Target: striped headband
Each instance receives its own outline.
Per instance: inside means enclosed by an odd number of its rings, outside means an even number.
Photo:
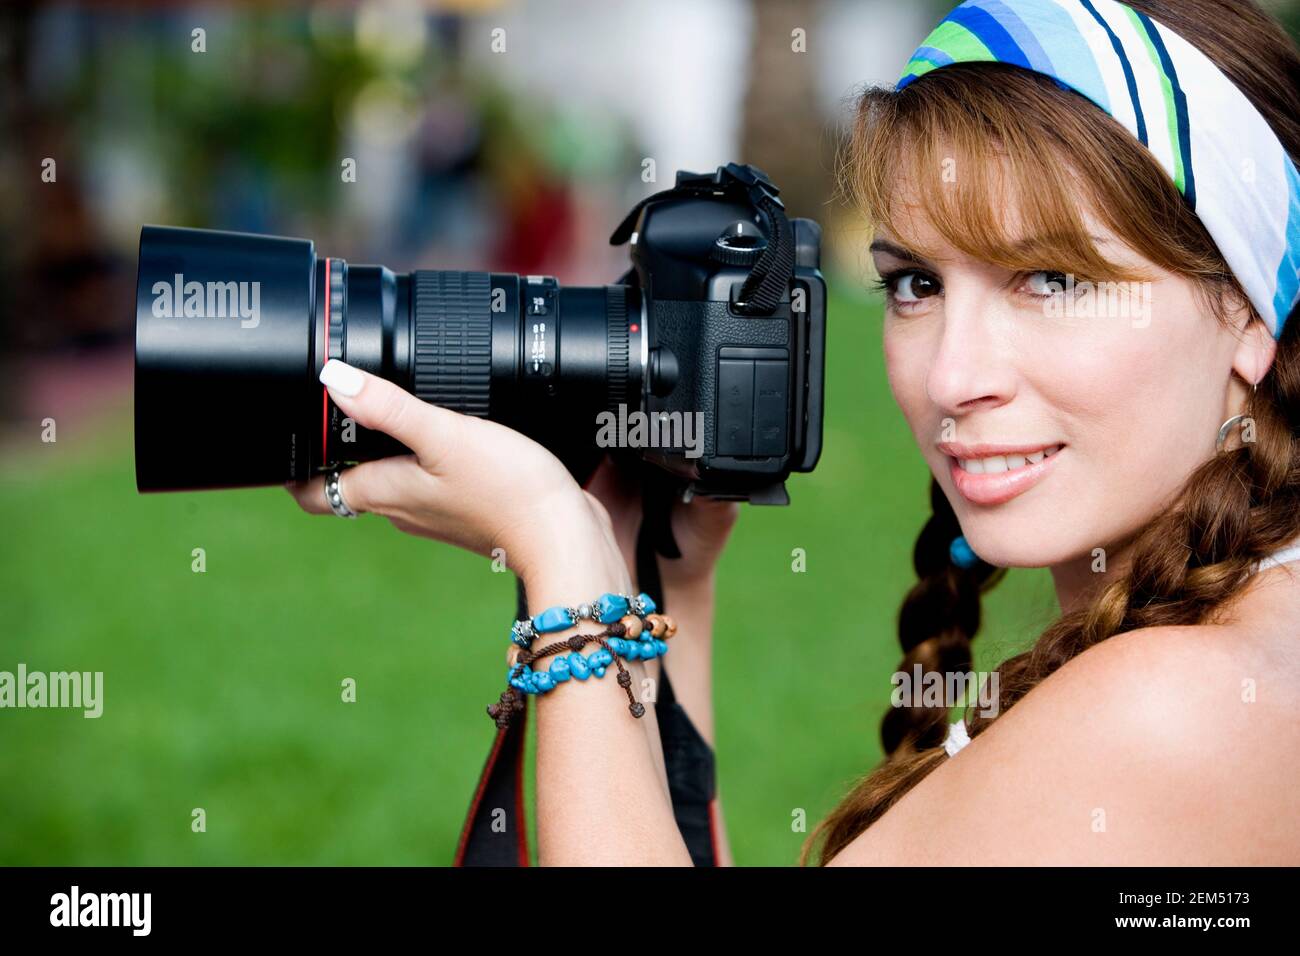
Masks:
[[[1082,94],[1130,130],[1152,152],[1204,224],[1258,312],[1277,337],[1300,296],[1300,173],[1269,125],[1243,93],[1201,51],[1167,28],[1117,0],[967,0],[950,13],[916,50],[896,88],[900,90],[934,69],[962,62],[1002,62],[1046,75],[1062,86]]]

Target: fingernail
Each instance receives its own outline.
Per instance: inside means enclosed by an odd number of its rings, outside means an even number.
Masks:
[[[361,391],[364,381],[361,371],[341,361],[331,359],[323,366],[319,379],[326,387],[346,397],[354,397]]]

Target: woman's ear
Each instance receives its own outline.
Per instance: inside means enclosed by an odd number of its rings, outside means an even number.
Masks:
[[[1247,383],[1255,384],[1262,380],[1273,362],[1277,348],[1277,340],[1261,319],[1253,316],[1246,310],[1248,321],[1239,338],[1233,359],[1233,370]]]

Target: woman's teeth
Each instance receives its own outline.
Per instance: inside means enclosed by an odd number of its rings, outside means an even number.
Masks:
[[[1014,454],[989,457],[980,459],[958,460],[961,468],[971,474],[994,474],[1013,470],[1040,462],[1045,458],[1055,454],[1062,448],[1059,444],[1028,454]]]

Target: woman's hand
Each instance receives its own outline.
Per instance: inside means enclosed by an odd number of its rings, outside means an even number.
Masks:
[[[682,557],[674,559],[659,557],[660,578],[666,592],[689,586],[694,587],[711,580],[717,563],[739,514],[739,506],[734,502],[697,497],[688,502],[674,501],[671,518],[672,532]],[[587,483],[586,490],[604,509],[610,518],[614,535],[627,566],[635,571],[635,543],[643,517],[639,462],[630,467],[607,456]]]
[[[563,464],[542,446],[518,432],[491,421],[464,415],[420,400],[390,382],[332,359],[320,375],[337,407],[359,425],[388,434],[412,450],[413,454],[363,463],[343,472],[339,488],[346,503],[355,511],[382,514],[403,532],[438,539],[488,557],[503,548],[506,565],[523,577],[581,556],[603,560],[618,554],[610,521],[602,506],[580,488]],[[324,477],[289,487],[303,509],[314,514],[330,514],[323,490]]]
[[[688,502],[675,502],[671,520],[674,538],[682,556],[676,559],[660,557],[659,562],[661,577],[666,588],[689,587],[712,581],[717,563],[738,517],[740,509],[737,502],[697,497]]]

